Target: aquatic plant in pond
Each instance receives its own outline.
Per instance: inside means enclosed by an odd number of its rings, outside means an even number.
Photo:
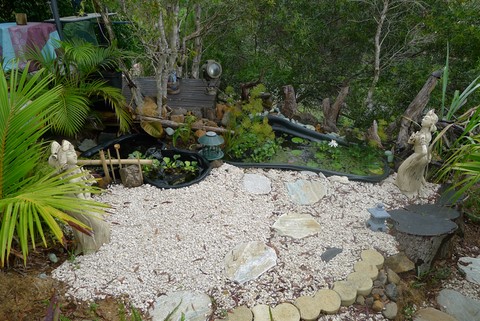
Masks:
[[[197,178],[200,173],[200,164],[196,160],[184,157],[180,153],[175,153],[175,151],[171,151],[166,155],[167,151],[154,148],[149,148],[144,156],[140,152],[136,151],[129,155],[129,158],[143,158],[152,159],[153,161],[152,166],[143,166],[142,170],[146,177],[156,181],[160,180],[168,185],[176,185],[189,182]]]
[[[380,175],[384,173],[384,165],[385,167],[383,152],[366,144],[352,144],[347,146],[338,144],[335,140],[327,141],[312,141],[302,138],[284,134],[275,139],[276,144],[275,153],[268,158],[263,158],[262,162],[270,164],[285,164],[312,168],[357,175]],[[252,153],[248,156],[244,157],[243,162],[258,162]]]

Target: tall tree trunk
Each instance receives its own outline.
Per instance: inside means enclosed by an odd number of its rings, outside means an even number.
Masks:
[[[133,78],[123,60],[119,59],[119,66],[126,80],[129,87],[136,106],[142,108],[143,104],[143,96],[139,84],[134,81]],[[113,30],[112,24],[108,14],[104,9],[104,7],[100,4],[99,0],[92,0],[96,10],[101,13],[102,20],[106,28],[109,37],[109,41],[111,46],[117,46],[117,41],[116,36]]]
[[[383,7],[377,22],[377,27],[375,36],[374,41],[375,45],[374,58],[374,76],[370,87],[367,94],[366,103],[368,110],[373,110],[373,95],[377,84],[379,80],[381,71],[380,67],[381,49],[383,40],[382,35],[383,26],[387,17],[387,13],[389,9],[389,0],[383,0]]]
[[[196,79],[200,79],[200,66],[202,57],[203,47],[202,41],[202,37],[198,36],[194,39],[194,48],[195,54],[193,58],[192,64],[191,71],[192,78]],[[195,4],[195,32],[200,34],[201,30],[201,21],[202,9],[200,4]]]

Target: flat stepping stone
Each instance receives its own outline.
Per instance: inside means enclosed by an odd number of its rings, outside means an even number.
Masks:
[[[377,269],[381,269],[383,267],[384,261],[384,257],[378,251],[371,249],[367,250],[365,250],[361,252],[360,257],[361,255],[362,260],[368,263],[377,267]]]
[[[300,296],[295,300],[294,304],[298,309],[300,313],[300,318],[303,320],[308,321],[312,321],[317,320],[320,314],[321,310],[316,299],[314,297],[310,296]]]
[[[293,305],[289,303],[283,303],[276,306],[276,307],[272,309],[272,313],[273,321],[300,321],[300,313],[298,309]]]
[[[256,278],[271,268],[276,265],[277,256],[275,250],[264,243],[252,241],[253,242],[243,243],[238,245],[232,250],[227,253],[224,260],[225,266],[225,271],[228,278],[241,284]]]
[[[277,231],[279,235],[293,237],[291,238],[300,239],[312,235],[319,233],[321,230],[320,225],[310,214],[304,214],[290,213],[281,215],[278,219],[273,225],[273,229]]]
[[[249,308],[245,306],[241,306],[234,308],[232,311],[227,314],[227,320],[230,321],[252,321],[253,319],[253,314]],[[189,320],[187,317],[185,320]]]
[[[430,308],[425,308],[417,311],[413,317],[413,321],[440,321],[438,320],[445,321],[458,321],[455,318],[441,311],[428,307]]]
[[[328,262],[331,260],[343,251],[343,249],[339,248],[329,248],[321,254],[321,258],[324,262]]]
[[[177,292],[174,292],[157,298],[152,309],[148,310],[152,321],[163,321],[171,314],[168,320],[175,321],[180,321],[183,313],[185,320],[198,321],[204,321],[208,320],[208,316],[212,314],[211,303],[211,298],[205,294],[186,291],[181,291]]]
[[[463,257],[461,258],[460,258],[457,264],[460,270],[462,270],[465,274],[467,281],[480,285],[480,257],[478,258],[467,257]]]
[[[289,182],[285,183],[287,190],[291,200],[295,203],[301,205],[311,205],[319,201],[326,195],[327,189],[324,183],[317,181],[301,180],[301,179],[294,182]]]
[[[328,314],[336,314],[340,308],[341,304],[341,299],[338,293],[330,289],[322,289],[317,291],[314,297],[321,311],[322,312]]]
[[[373,280],[366,273],[362,272],[351,272],[347,277],[347,281],[354,283],[356,286],[357,291],[357,295],[361,295],[366,296],[370,294],[373,286]]]
[[[333,291],[337,292],[340,297],[342,306],[348,306],[352,305],[355,301],[357,295],[357,291],[356,286],[354,283],[347,281],[338,281],[334,283],[333,287]]]
[[[480,301],[467,297],[460,293],[456,291],[449,289],[442,289],[436,299],[437,303],[441,306],[443,311],[454,317],[459,321],[469,321],[478,320],[480,313]]]
[[[377,269],[376,265],[372,265],[371,263],[361,260],[363,261],[357,261],[354,265],[354,271],[357,272],[361,272],[369,276],[372,280],[372,281],[376,280],[379,274],[379,270]]]
[[[271,192],[271,183],[270,179],[262,175],[256,174],[245,174],[243,178],[243,185],[246,191],[252,194],[267,194]]]
[[[270,306],[264,304],[260,304],[253,307],[251,310],[253,314],[253,317],[254,321],[271,321],[270,314],[270,310],[271,310]]]

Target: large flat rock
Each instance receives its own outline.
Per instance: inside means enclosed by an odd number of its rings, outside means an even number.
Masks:
[[[459,259],[458,264],[459,269],[462,270],[465,274],[466,279],[470,282],[480,285],[480,257],[478,258],[467,257],[463,257]]]
[[[206,294],[187,291],[178,291],[180,292],[175,292],[159,297],[155,302],[152,309],[148,311],[152,321],[165,321],[170,314],[169,320],[174,321],[178,321],[182,320],[182,313],[184,316],[184,320],[197,321],[204,321],[209,320],[209,316],[212,314],[211,303],[211,298]]]
[[[289,182],[285,183],[291,200],[295,203],[301,205],[310,205],[315,203],[322,199],[327,193],[327,189],[324,183],[317,181],[312,181],[300,179],[294,182]]]
[[[480,320],[480,301],[467,297],[460,293],[454,290],[448,289],[442,289],[437,297],[437,302],[442,308],[445,312],[454,317],[459,321],[467,321]]]
[[[277,256],[275,250],[268,246],[262,242],[250,242],[237,245],[233,250],[229,251],[225,257],[225,270],[228,278],[241,284],[256,278],[271,268],[276,265]]]
[[[300,239],[305,237],[319,233],[321,230],[320,225],[312,216],[308,214],[289,213],[281,215],[277,221],[273,225],[273,229],[277,231],[277,233],[283,236],[289,236],[296,239]]]

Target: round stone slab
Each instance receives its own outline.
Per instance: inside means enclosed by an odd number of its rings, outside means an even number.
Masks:
[[[246,191],[252,194],[266,194],[270,193],[271,189],[271,180],[266,177],[262,175],[254,174],[245,174],[243,178],[243,185]]]
[[[347,277],[347,281],[349,281],[355,284],[357,288],[357,295],[361,295],[365,296],[369,295],[372,289],[373,285],[373,281],[366,273],[362,272],[351,272]]]
[[[334,283],[333,290],[338,293],[340,297],[342,306],[348,306],[352,305],[355,301],[357,295],[357,291],[356,286],[354,283],[347,281],[338,281]]]
[[[457,224],[450,220],[440,217],[441,218],[431,215],[420,214],[415,212],[403,209],[396,209],[388,212],[394,222],[395,229],[401,232],[412,235],[421,236],[435,236],[445,234],[450,234],[458,228]]]
[[[253,319],[253,315],[251,311],[248,307],[244,306],[241,306],[234,308],[233,311],[228,313],[228,320],[231,321],[252,321]],[[189,319],[184,319],[187,320]]]
[[[322,289],[317,291],[317,293],[313,296],[319,306],[321,311],[327,314],[333,314],[337,313],[340,308],[341,304],[341,299],[338,293],[332,290],[328,289]]]
[[[321,230],[320,225],[310,214],[304,214],[290,213],[281,215],[278,220],[274,223],[272,227],[277,231],[279,235],[285,236],[289,236],[296,239],[300,239],[305,237],[319,233]]]
[[[422,215],[431,215],[437,218],[444,219],[448,219],[452,220],[457,218],[460,216],[460,212],[450,207],[442,206],[435,204],[411,204],[406,207],[406,209],[412,212]]]
[[[359,261],[354,264],[354,271],[357,272],[362,272],[369,276],[372,280],[373,281],[377,279],[379,272],[376,266],[377,265],[372,265],[371,263],[364,261]]]
[[[253,307],[251,310],[253,314],[253,317],[255,321],[271,321],[270,316],[270,306],[264,304],[260,304]]]
[[[298,309],[293,305],[289,303],[282,303],[272,309],[272,314],[273,320],[278,321],[300,321],[300,313]]]
[[[300,316],[302,320],[308,321],[312,321],[317,320],[320,314],[320,307],[317,301],[314,297],[310,296],[300,296],[295,300],[294,304],[298,309],[300,312]]]
[[[274,249],[273,249],[262,242],[250,242],[237,245],[233,250],[229,251],[225,257],[225,270],[228,278],[241,284],[256,278],[271,268],[276,265],[277,256]]]
[[[381,269],[383,266],[384,262],[384,258],[378,251],[371,249],[367,250],[365,250],[361,252],[360,257],[361,255],[362,260],[368,263],[377,267],[377,269]]]

